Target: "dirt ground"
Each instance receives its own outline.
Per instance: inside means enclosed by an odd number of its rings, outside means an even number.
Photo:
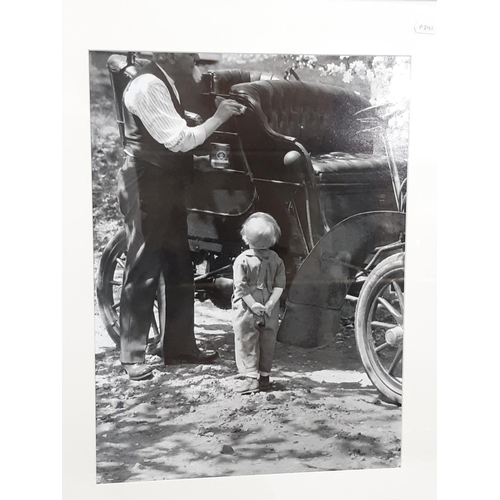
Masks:
[[[209,301],[196,304],[196,334],[201,346],[218,350],[220,357],[216,364],[164,366],[159,356],[147,358],[156,370],[152,380],[131,383],[120,368],[119,355],[96,313],[96,415],[97,483],[110,483],[210,477],[396,467],[400,466],[401,446],[401,408],[383,401],[365,374],[357,355],[351,318],[342,319],[342,328],[334,343],[322,349],[307,349],[277,344],[272,390],[251,395],[238,395],[232,390],[237,381],[230,313],[216,308]]]

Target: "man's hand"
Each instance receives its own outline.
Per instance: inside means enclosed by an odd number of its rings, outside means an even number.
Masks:
[[[213,117],[225,122],[233,116],[243,114],[246,109],[246,107],[240,104],[233,100],[229,99],[223,99],[220,103]]]
[[[222,99],[220,102],[214,115],[207,120],[200,126],[204,129],[206,137],[210,137],[218,128],[233,116],[244,114],[246,107],[230,99]]]

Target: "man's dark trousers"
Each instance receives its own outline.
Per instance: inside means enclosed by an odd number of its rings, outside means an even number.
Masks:
[[[166,325],[163,343],[163,355],[165,359],[185,354],[196,354],[198,350],[194,336],[194,293],[193,272],[188,240],[185,192],[190,173],[173,175],[167,168],[162,168],[142,160],[128,157],[118,179],[120,208],[125,217],[128,248],[120,306],[121,363],[144,363],[147,339],[153,315],[153,306],[160,275],[164,276],[166,288]]]

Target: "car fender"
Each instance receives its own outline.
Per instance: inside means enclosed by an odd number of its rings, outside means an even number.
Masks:
[[[278,332],[278,341],[304,347],[317,347],[326,345],[332,341],[339,329],[341,311],[347,293],[359,270],[363,269],[365,261],[375,248],[398,241],[405,230],[405,214],[400,212],[386,211],[378,211],[357,214],[340,222],[321,238],[299,268],[288,290],[285,313]]]

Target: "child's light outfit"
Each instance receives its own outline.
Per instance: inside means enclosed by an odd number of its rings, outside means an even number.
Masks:
[[[279,304],[275,305],[270,316],[256,316],[244,301],[243,297],[249,294],[258,302],[265,305],[275,287],[285,288],[286,280],[284,263],[276,253],[269,249],[250,249],[245,251],[236,258],[233,268],[234,280],[234,291],[232,300],[233,318],[233,325],[235,336],[235,353],[237,366],[239,373],[256,378],[259,372],[267,373],[271,371],[277,333],[279,325]]]

